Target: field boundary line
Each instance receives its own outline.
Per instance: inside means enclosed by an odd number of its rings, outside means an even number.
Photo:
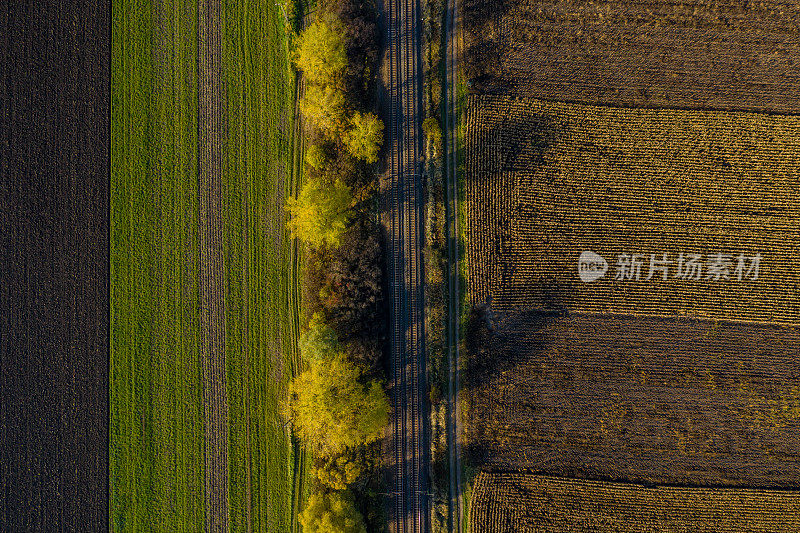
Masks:
[[[304,93],[304,86],[300,74],[294,71],[294,91],[292,137],[292,149],[293,157],[290,182],[289,195],[297,200],[301,186],[303,161],[306,141],[301,122],[299,103]],[[290,349],[293,353],[290,370],[293,377],[300,373],[302,363],[297,345],[301,328],[301,295],[299,289],[302,257],[298,239],[294,237],[290,246],[291,262],[291,273],[290,277],[291,291],[290,312],[294,314],[292,318],[292,330],[294,346]],[[291,529],[292,533],[300,533],[301,529],[298,518],[304,489],[304,478],[303,473],[306,468],[306,451],[293,432],[290,424],[287,424],[290,437],[289,443],[293,458],[292,462]],[[305,28],[305,16],[301,26]]]

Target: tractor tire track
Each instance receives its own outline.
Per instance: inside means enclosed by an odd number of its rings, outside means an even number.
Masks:
[[[223,115],[220,105],[222,95],[221,86],[220,0],[199,0],[198,57],[198,193],[200,236],[201,355],[203,375],[205,434],[205,531],[210,532],[228,532],[228,414],[225,345],[225,293],[223,256],[222,177]]]

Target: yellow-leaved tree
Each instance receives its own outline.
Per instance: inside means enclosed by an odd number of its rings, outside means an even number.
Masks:
[[[304,118],[318,128],[330,138],[343,132],[346,124],[345,113],[345,94],[339,89],[330,85],[309,85],[306,89],[304,97],[300,103],[300,108]]]
[[[330,18],[309,25],[299,36],[297,40],[294,59],[297,67],[302,70],[308,81],[317,85],[334,85],[338,76],[347,65],[347,59],[345,49],[344,27],[338,19]]]
[[[304,533],[366,533],[366,527],[362,516],[356,507],[352,494],[348,491],[320,493],[311,494],[304,510],[300,515],[300,519]]]
[[[294,236],[305,242],[317,247],[324,245],[335,247],[339,245],[341,236],[344,232],[351,213],[350,209],[353,200],[349,187],[337,179],[329,185],[320,179],[311,178],[304,185],[297,199],[287,198],[286,208],[290,215],[287,225]]]
[[[316,468],[312,469],[313,474],[321,484],[335,490],[345,490],[356,481],[363,471],[364,465],[354,454],[348,452],[331,457],[326,457],[320,458],[321,463]]]
[[[305,160],[306,165],[316,170],[320,170],[324,168],[327,163],[327,157],[322,147],[316,144],[312,144],[306,149]]]
[[[372,442],[380,438],[388,421],[389,409],[389,400],[379,382],[373,380],[366,384],[361,383],[362,370],[340,354],[326,361],[315,360],[309,361],[309,368],[294,378],[289,386],[289,414],[299,437],[322,455],[334,455],[354,447]]]
[[[373,163],[377,161],[378,157],[378,153],[383,142],[383,138],[384,124],[375,114],[355,112],[350,120],[350,127],[344,135],[344,141],[349,151],[354,157],[365,160],[369,163]]]

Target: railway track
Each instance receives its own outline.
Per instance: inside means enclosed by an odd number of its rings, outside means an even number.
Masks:
[[[423,197],[421,117],[421,61],[418,0],[386,0],[389,62],[388,105],[389,174],[387,181],[385,219],[388,240],[391,318],[392,399],[393,403],[392,448],[394,461],[391,528],[395,532],[423,533],[430,529],[428,490],[427,386],[425,369],[423,275],[422,260],[423,238],[422,223]]]

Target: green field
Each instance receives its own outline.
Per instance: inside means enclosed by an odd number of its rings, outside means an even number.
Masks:
[[[294,75],[290,68],[281,19],[273,2],[247,2],[242,0],[228,4],[223,13],[223,87],[227,87],[228,135],[223,165],[225,226],[226,295],[226,357],[228,366],[230,497],[230,522],[232,530],[289,531],[293,519],[291,478],[293,465],[290,443],[279,416],[279,402],[286,394],[286,385],[295,367],[294,341],[297,330],[296,256],[293,252],[293,242],[286,233],[282,206],[293,176],[292,146]]]
[[[196,17],[172,17],[174,8],[192,14],[193,5],[165,3],[153,6],[130,2],[113,9],[111,191],[111,378],[110,510],[112,530],[126,531],[159,530],[201,530],[203,523],[203,422],[200,387],[198,282],[199,278],[197,179],[197,100],[196,77],[191,67],[197,60]],[[160,28],[153,25],[156,18],[164,20]]]
[[[197,142],[198,117],[197,54],[197,4],[188,1],[134,2],[114,2],[112,28],[111,269],[111,366],[110,518],[113,531],[198,531],[204,529],[204,450],[200,343]],[[295,341],[298,327],[297,254],[284,229],[283,199],[295,189],[293,132],[294,76],[290,69],[282,18],[273,2],[238,2],[226,5],[222,14],[222,65],[227,131],[223,148],[225,299],[229,421],[229,517],[231,530],[290,531],[303,467],[279,415],[279,402],[296,367]]]

